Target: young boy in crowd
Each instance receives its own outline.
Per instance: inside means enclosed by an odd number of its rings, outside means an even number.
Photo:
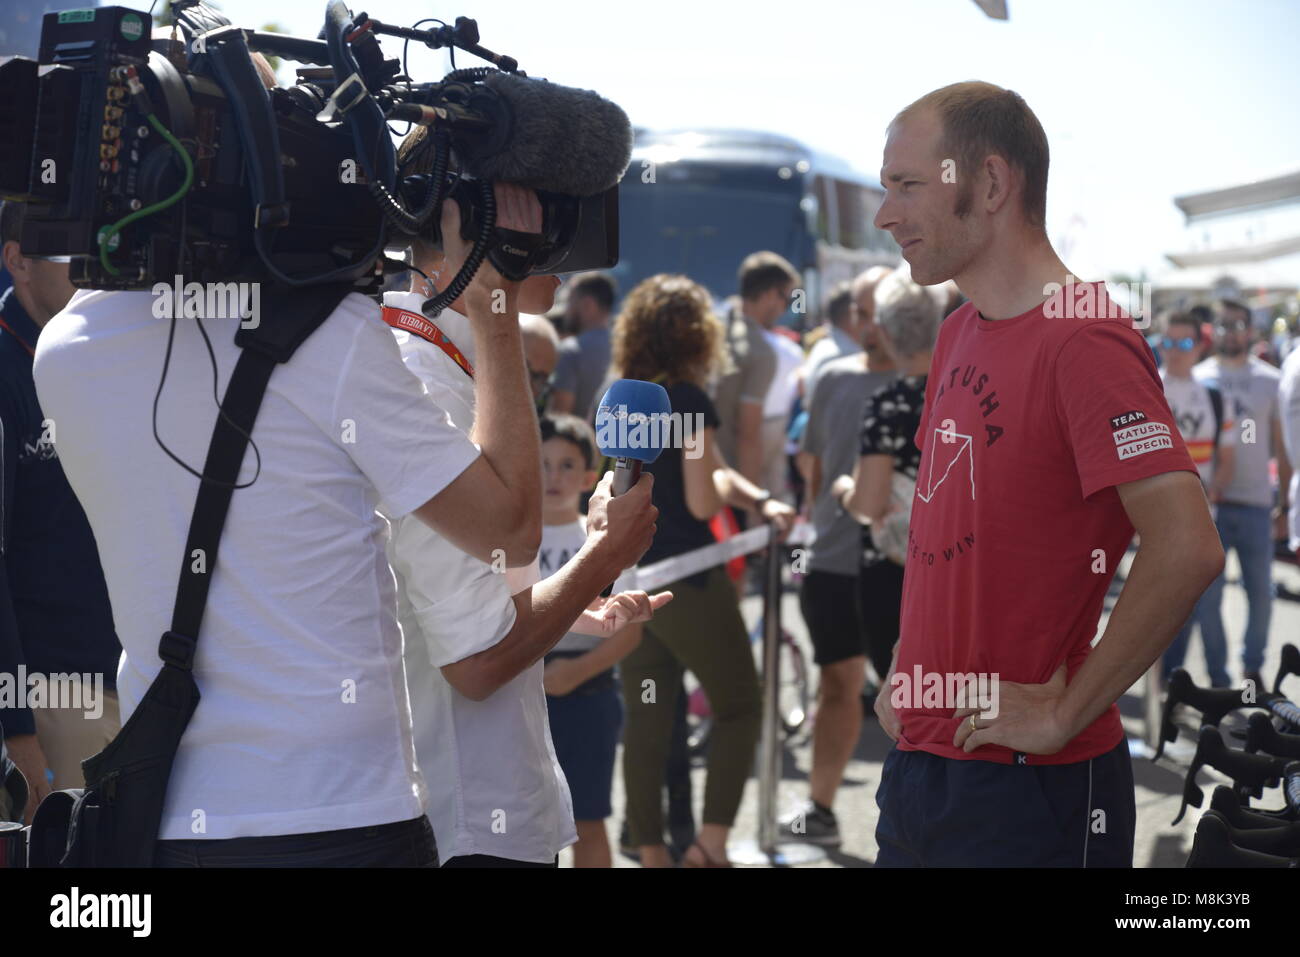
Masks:
[[[611,634],[600,637],[569,631],[546,656],[543,676],[551,733],[556,755],[570,788],[578,842],[573,846],[575,867],[612,867],[612,858],[604,821],[611,813],[611,791],[615,757],[623,722],[623,708],[614,666],[640,642],[641,624],[629,624],[613,632],[614,621],[610,619]],[[544,578],[558,571],[586,540],[585,520],[579,510],[579,499],[596,481],[597,448],[594,432],[586,422],[570,414],[547,414],[541,418],[543,469],[543,531],[538,557],[540,575]]]

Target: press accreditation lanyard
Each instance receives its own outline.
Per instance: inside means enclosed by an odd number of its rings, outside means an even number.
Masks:
[[[472,364],[464,354],[444,332],[429,318],[397,307],[385,306],[382,309],[382,319],[390,326],[416,335],[440,348],[450,358],[472,379],[474,375]]]

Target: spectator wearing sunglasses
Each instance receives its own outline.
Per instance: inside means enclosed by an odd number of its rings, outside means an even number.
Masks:
[[[1197,380],[1192,371],[1205,348],[1201,325],[1192,314],[1175,312],[1165,318],[1165,334],[1157,341],[1162,360],[1160,372],[1167,402],[1204,486],[1213,514],[1233,477],[1236,452],[1236,425],[1218,387]],[[1173,670],[1183,664],[1193,625],[1199,624],[1208,674],[1214,687],[1227,687],[1230,683],[1226,667],[1227,651],[1222,629],[1204,626],[1203,615],[1208,614],[1211,592],[1206,591],[1162,658],[1162,678],[1166,679]]]

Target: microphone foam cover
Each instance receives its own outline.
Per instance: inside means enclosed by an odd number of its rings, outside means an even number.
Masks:
[[[640,380],[620,379],[613,383],[600,401],[595,418],[597,444],[603,454],[615,458],[636,459],[646,464],[655,461],[673,434],[671,422],[671,403],[665,389],[659,384]]]
[[[582,197],[598,194],[617,184],[630,162],[633,140],[632,127],[623,109],[592,91],[558,85],[545,80],[493,72],[483,82],[508,104],[513,117],[513,130],[506,148],[496,154],[465,159],[466,170],[477,177],[514,183],[536,189]]]

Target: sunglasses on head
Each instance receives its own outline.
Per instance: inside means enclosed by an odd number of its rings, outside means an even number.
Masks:
[[[1161,344],[1163,348],[1171,350],[1176,349],[1180,351],[1190,351],[1196,347],[1197,343],[1196,338],[1191,336],[1183,337],[1177,339],[1166,336],[1161,339]]]

